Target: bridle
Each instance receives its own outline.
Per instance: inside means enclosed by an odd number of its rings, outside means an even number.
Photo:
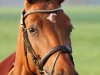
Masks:
[[[66,46],[59,46],[55,47],[50,50],[49,49],[49,53],[48,51],[47,54],[43,57],[45,58],[40,58],[36,53],[31,44],[29,40],[27,31],[25,22],[24,21],[27,16],[31,14],[38,13],[51,13],[59,11],[64,11],[60,8],[56,8],[58,9],[44,10],[32,10],[27,12],[26,13],[24,9],[22,12],[21,17],[21,25],[23,34],[24,48],[24,52],[27,64],[27,65],[29,69],[32,73],[34,75],[34,74],[30,68],[29,65],[27,54],[27,49],[30,54],[31,54],[32,60],[35,65],[38,69],[41,75],[43,75],[47,74],[43,69],[44,66],[49,58],[50,57],[55,53],[58,52],[58,53],[55,59],[54,63],[52,67],[51,75],[53,74],[54,69],[56,62],[58,58],[61,53],[68,53],[70,57],[73,64],[74,65],[72,54],[72,51],[70,47]]]

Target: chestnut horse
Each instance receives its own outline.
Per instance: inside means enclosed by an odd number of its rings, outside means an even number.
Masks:
[[[11,70],[9,74],[10,75],[77,75],[77,73],[75,70],[74,64],[72,56],[72,52],[70,36],[73,27],[71,24],[69,17],[64,13],[62,8],[61,7],[61,3],[65,0],[24,0],[24,8],[21,15],[21,25],[19,26],[19,30],[17,47],[15,61],[14,66]]]

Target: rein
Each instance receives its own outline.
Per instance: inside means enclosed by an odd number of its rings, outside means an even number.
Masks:
[[[29,54],[30,52],[32,59],[34,65],[35,63],[35,65],[38,69],[41,75],[43,74],[47,74],[46,73],[43,69],[43,68],[45,64],[49,58],[50,57],[54,54],[54,53],[59,52],[56,58],[55,57],[55,61],[53,65],[51,75],[53,74],[53,72],[56,62],[58,58],[61,53],[68,53],[70,57],[73,64],[74,65],[73,59],[71,53],[72,55],[72,50],[67,46],[59,46],[55,47],[50,50],[49,49],[49,53],[48,51],[47,54],[43,57],[45,58],[40,58],[36,53],[31,44],[29,40],[27,31],[25,22],[24,21],[27,16],[31,14],[38,13],[51,13],[59,11],[64,11],[60,8],[56,8],[58,9],[44,10],[31,10],[27,12],[26,13],[24,9],[22,12],[21,17],[21,25],[23,34],[24,48],[24,52],[27,64],[27,65],[29,69],[32,73],[34,75],[34,74],[31,69],[30,69],[27,55],[27,51],[29,51]]]

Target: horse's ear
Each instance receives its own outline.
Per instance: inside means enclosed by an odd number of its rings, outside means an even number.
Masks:
[[[30,4],[34,3],[36,0],[26,0],[24,1]]]
[[[57,0],[57,1],[60,5],[64,0]]]
[[[27,1],[30,5],[34,0],[27,0]]]

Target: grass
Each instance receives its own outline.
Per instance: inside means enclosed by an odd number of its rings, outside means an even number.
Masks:
[[[5,58],[16,49],[16,42],[17,38],[18,28],[20,16],[19,10],[20,11],[19,9],[11,8],[0,8],[0,60],[3,60]]]
[[[93,7],[68,7],[64,9],[67,14],[71,19],[73,25],[75,29],[73,31],[71,36],[72,42],[73,51],[73,55],[76,67],[76,68],[80,75],[100,75],[100,9],[99,5],[98,7],[94,6],[96,7],[91,6]],[[16,8],[0,8],[0,61],[7,57],[8,55],[14,51],[15,51],[16,47],[16,43],[18,31],[18,27],[20,19],[20,9]]]
[[[87,25],[75,26],[75,28],[76,28],[72,34],[72,38],[73,50],[74,58],[76,63],[76,67],[80,74],[81,75],[88,75],[86,74],[91,75],[99,75],[100,73],[100,66],[99,68],[100,58],[99,60],[100,56],[100,50],[99,52],[100,48],[100,45],[99,47],[100,43],[100,39],[98,38],[100,38],[99,34],[100,30],[100,25],[95,25],[97,26],[89,24]]]

